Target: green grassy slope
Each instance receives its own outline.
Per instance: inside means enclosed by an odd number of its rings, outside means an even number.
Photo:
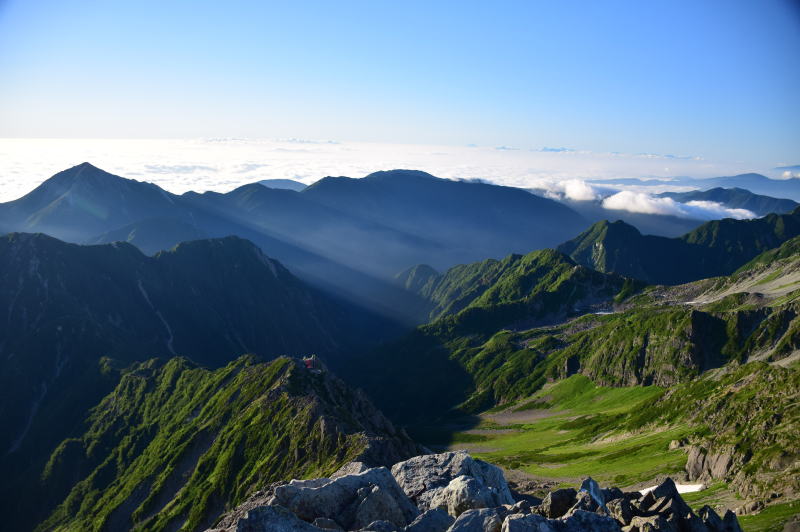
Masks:
[[[392,461],[414,453],[415,447],[373,408],[365,398],[328,373],[310,373],[292,359],[281,358],[269,363],[257,363],[250,357],[244,357],[214,372],[196,366],[185,359],[153,360],[139,364],[125,374],[114,391],[90,412],[83,436],[66,440],[54,451],[42,475],[40,488],[54,498],[64,500],[39,528],[43,530],[124,530],[197,530],[209,526],[216,515],[242,501],[249,493],[279,479],[325,476],[356,457]]]

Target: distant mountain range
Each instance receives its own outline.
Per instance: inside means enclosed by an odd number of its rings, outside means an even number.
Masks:
[[[680,177],[669,179],[605,179],[596,181],[600,183],[623,185],[632,185],[653,186],[657,185],[680,186],[686,186],[706,190],[717,188],[736,188],[745,189],[755,194],[770,196],[776,198],[786,198],[796,201],[800,201],[800,178],[780,179],[771,179],[763,175],[754,173],[703,179],[686,177]]]
[[[57,174],[20,199],[0,205],[0,231],[42,232],[67,241],[79,243],[102,243],[124,239],[150,254],[188,239],[237,235],[252,241],[303,278],[354,301],[402,319],[409,294],[394,290],[388,281],[396,273],[416,263],[428,262],[440,269],[459,263],[555,245],[585,228],[586,220],[564,205],[514,188],[439,179],[423,172],[401,170],[378,172],[361,179],[327,177],[299,192],[252,183],[225,194],[214,193],[173,195],[152,184],[117,177],[85,163]]]
[[[276,189],[284,189],[293,190],[299,192],[307,188],[307,185],[298,181],[287,179],[267,179],[259,181],[259,183],[269,188]]]
[[[790,212],[797,208],[800,204],[790,199],[782,199],[756,194],[741,188],[724,188],[719,187],[708,190],[685,192],[668,192],[659,194],[658,197],[668,197],[683,203],[694,201],[710,201],[719,203],[729,208],[748,210],[759,216],[765,216],[771,213],[781,214]]]

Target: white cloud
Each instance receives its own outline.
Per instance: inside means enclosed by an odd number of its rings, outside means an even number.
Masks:
[[[743,209],[731,209],[717,202],[703,201],[693,201],[686,203],[681,203],[667,197],[657,197],[647,193],[628,190],[624,190],[605,198],[602,203],[603,207],[610,210],[620,210],[637,213],[665,215],[704,220],[724,218],[748,219],[757,217],[753,212]]]
[[[749,219],[756,218],[756,214],[746,209],[742,209],[728,208],[718,202],[706,201],[690,201],[685,204],[689,211],[699,214],[704,214],[709,219],[714,219],[726,217],[738,219]]]
[[[600,198],[624,188],[624,185],[609,187],[585,181],[636,177],[640,178],[684,176],[707,177],[738,174],[753,169],[736,164],[688,159],[670,159],[670,169],[665,174],[663,158],[620,153],[596,153],[585,151],[532,151],[528,149],[497,149],[493,146],[444,146],[322,141],[307,142],[302,139],[267,140],[262,139],[219,138],[206,139],[0,139],[0,202],[20,197],[57,172],[85,161],[118,175],[152,182],[172,192],[213,190],[223,192],[244,184],[266,179],[294,179],[300,175],[304,183],[309,184],[327,175],[363,176],[373,171],[400,168],[420,169],[443,178],[482,179],[496,184],[526,188],[540,187],[557,196],[583,200]]]

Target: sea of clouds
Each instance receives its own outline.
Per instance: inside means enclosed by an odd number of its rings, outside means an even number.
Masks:
[[[650,186],[639,184],[604,184],[603,180],[634,178],[712,177],[735,174],[754,170],[741,164],[711,161],[699,157],[646,154],[602,153],[561,148],[519,148],[511,146],[443,146],[281,139],[225,139],[0,139],[0,202],[20,197],[57,172],[85,161],[120,176],[154,183],[174,193],[211,190],[225,192],[241,185],[265,179],[292,179],[308,184],[328,175],[362,177],[374,171],[398,168],[420,169],[442,178],[480,180],[502,185],[533,189],[548,196],[579,201],[597,201],[608,209],[706,219],[725,217],[747,218],[754,216],[748,211],[727,208],[712,202],[681,203],[653,195],[665,191],[684,191],[686,187],[664,185]]]

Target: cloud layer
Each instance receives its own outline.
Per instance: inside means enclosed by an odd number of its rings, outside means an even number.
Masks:
[[[724,218],[748,219],[757,217],[754,213],[745,209],[731,209],[717,202],[705,201],[692,201],[685,203],[681,203],[670,198],[654,196],[645,192],[624,190],[605,198],[602,202],[603,207],[610,210],[621,210],[636,213],[663,215],[705,220]]]
[[[0,202],[20,197],[57,172],[85,161],[121,176],[155,183],[174,193],[211,190],[224,192],[245,184],[267,179],[290,179],[309,184],[327,175],[361,177],[375,171],[397,168],[421,169],[440,177],[455,179],[478,179],[486,182],[535,190],[553,198],[577,201],[598,201],[607,209],[705,219],[725,217],[748,218],[752,213],[709,202],[680,203],[651,195],[666,190],[687,190],[683,187],[616,184],[598,185],[596,180],[628,178],[669,178],[676,176],[708,177],[735,174],[753,169],[733,164],[709,161],[702,158],[652,154],[597,153],[561,147],[457,146],[408,145],[307,140],[294,138],[278,140],[217,138],[213,139],[140,139],[136,140],[48,139],[0,139]],[[794,171],[795,167],[772,168],[775,172]]]

